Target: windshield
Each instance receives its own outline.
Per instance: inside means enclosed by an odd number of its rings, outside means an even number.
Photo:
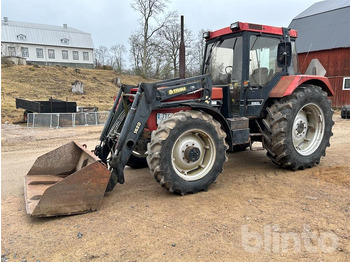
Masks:
[[[205,60],[206,62],[205,69],[205,73],[211,73],[212,79],[214,85],[226,85],[231,84],[231,81],[240,83],[242,76],[242,37],[235,37],[227,39],[224,40],[216,41],[207,45],[206,56]]]

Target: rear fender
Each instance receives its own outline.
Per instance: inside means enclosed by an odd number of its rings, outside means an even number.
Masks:
[[[293,75],[289,76],[283,76],[277,84],[271,91],[269,95],[269,97],[274,98],[278,98],[290,95],[293,93],[296,88],[303,84],[310,84],[314,85],[319,86],[326,92],[327,92],[328,96],[333,96],[334,92],[329,81],[327,77],[323,77],[314,75]]]

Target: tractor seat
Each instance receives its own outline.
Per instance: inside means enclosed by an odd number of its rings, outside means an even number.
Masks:
[[[255,69],[250,77],[250,81],[251,85],[257,85],[261,86],[265,85],[268,81],[269,76],[269,72],[268,68],[262,67],[264,68],[259,68]]]

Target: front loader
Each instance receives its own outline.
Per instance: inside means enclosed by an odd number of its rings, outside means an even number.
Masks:
[[[206,47],[203,63],[203,74],[192,78],[174,79],[152,83],[142,83],[136,86],[122,85],[117,96],[100,138],[100,143],[95,149],[96,162],[104,168],[104,172],[95,172],[96,178],[108,172],[108,180],[103,187],[107,191],[111,191],[117,183],[124,184],[124,169],[126,165],[135,168],[149,167],[153,178],[162,186],[171,192],[183,195],[207,190],[221,172],[226,159],[226,151],[244,150],[255,142],[261,142],[272,162],[284,168],[295,170],[309,168],[319,163],[329,144],[333,125],[331,104],[327,96],[334,95],[327,77],[312,75],[299,75],[295,43],[297,32],[291,29],[237,22],[228,27],[217,31],[205,33]],[[95,210],[83,208],[77,213]],[[42,195],[50,194],[47,189]],[[84,172],[80,172],[83,181]],[[53,211],[48,215],[55,215]]]

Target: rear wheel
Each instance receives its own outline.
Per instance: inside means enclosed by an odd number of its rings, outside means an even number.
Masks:
[[[264,145],[267,150],[267,156],[276,164],[286,168],[294,170],[307,168],[311,167],[320,162],[320,158],[325,155],[325,151],[329,144],[330,137],[332,136],[332,127],[334,123],[332,119],[333,112],[331,108],[331,102],[327,98],[327,94],[318,86],[306,85],[300,87],[291,95],[275,102],[271,107],[267,108],[268,115],[263,121],[265,126],[264,135],[265,141]]]
[[[162,123],[157,130],[152,133],[151,143],[148,144],[148,154],[147,161],[155,180],[168,190],[183,195],[187,193],[195,193],[202,190],[207,190],[208,186],[214,182],[217,177],[223,170],[223,164],[226,159],[226,151],[228,147],[225,142],[226,133],[221,129],[220,123],[213,119],[210,115],[196,111],[185,111],[176,113]]]

